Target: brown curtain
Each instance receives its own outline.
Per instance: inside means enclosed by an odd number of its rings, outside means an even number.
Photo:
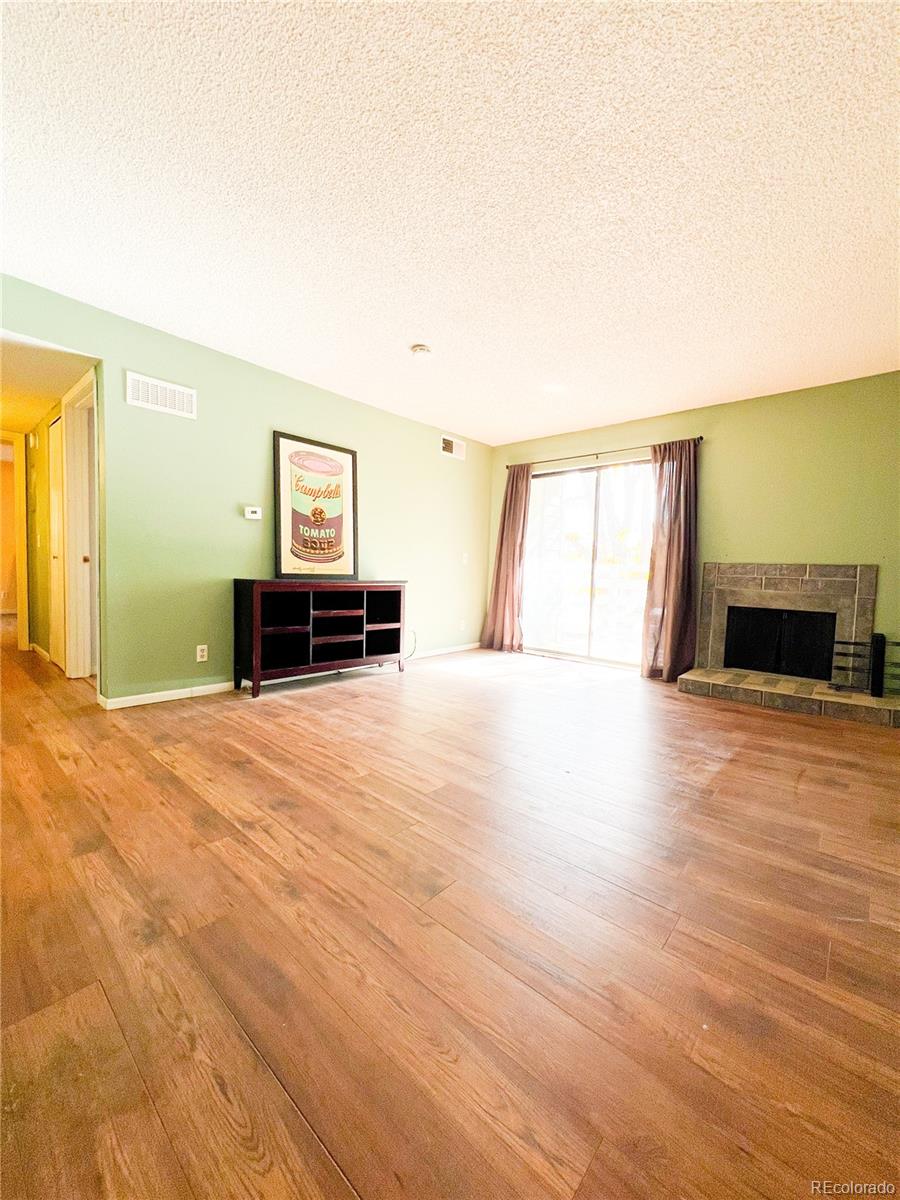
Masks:
[[[642,675],[670,682],[693,666],[696,637],[697,567],[697,443],[692,439],[651,446],[656,490],[656,498],[648,589],[643,631]]]
[[[481,647],[505,651],[521,651],[523,647],[520,620],[522,601],[524,546],[531,484],[532,464],[522,464],[509,467],[499,530],[491,595],[481,639]]]

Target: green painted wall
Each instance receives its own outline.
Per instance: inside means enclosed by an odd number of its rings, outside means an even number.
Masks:
[[[491,449],[470,440],[465,463],[439,455],[439,430],[376,409],[7,277],[3,287],[4,328],[99,358],[100,460],[104,485],[99,507],[101,550],[101,691],[109,698],[225,681],[231,677],[233,576],[271,577],[274,567],[272,431],[278,428],[358,450],[360,577],[408,580],[408,650],[415,632],[419,651],[475,642],[480,634],[485,594]],[[127,406],[123,398],[126,368],[198,388],[199,419],[185,420]],[[250,503],[264,506],[263,522],[245,521],[241,510]],[[209,644],[209,662],[195,663],[195,646]]]
[[[98,357],[100,466],[102,691],[111,697],[224,681],[230,677],[232,576],[271,576],[273,565],[271,430],[279,428],[358,449],[361,576],[409,579],[409,623],[421,651],[475,641],[479,635],[507,464],[704,434],[699,489],[702,560],[874,562],[880,566],[877,625],[891,636],[900,635],[900,375],[885,375],[489,449],[470,440],[465,464],[438,456],[437,430],[375,409],[7,277],[3,286],[4,328]],[[46,435],[29,454],[32,639],[48,647],[47,572]],[[190,422],[135,409],[124,404],[125,368],[198,387],[200,419]],[[246,522],[241,515],[245,504],[263,504],[264,522]],[[194,646],[206,642],[211,650],[208,664],[195,664]],[[490,532],[482,518],[490,504]]]
[[[492,546],[495,541],[507,464],[659,442],[701,435],[699,517],[701,561],[878,563],[877,629],[900,638],[900,374],[895,373],[711,407],[495,448],[492,493]]]
[[[35,435],[36,445],[32,447],[30,438],[26,439],[27,532],[29,608],[30,641],[49,653],[49,581],[50,563],[48,426],[60,416],[60,405],[56,404],[31,432]]]

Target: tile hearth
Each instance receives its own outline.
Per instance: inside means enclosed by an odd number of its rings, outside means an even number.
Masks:
[[[695,668],[679,677],[678,689],[686,693],[756,705],[771,709],[820,716],[828,716],[888,727],[900,728],[900,696],[877,698],[863,692],[838,691],[825,681],[773,675],[730,668]]]

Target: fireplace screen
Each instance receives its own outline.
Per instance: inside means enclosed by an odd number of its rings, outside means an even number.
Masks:
[[[812,612],[782,609],[728,606],[724,659],[724,667],[737,667],[769,673],[831,680],[836,617],[835,612]]]

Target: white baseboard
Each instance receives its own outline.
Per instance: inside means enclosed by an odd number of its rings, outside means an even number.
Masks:
[[[45,661],[50,663],[50,658],[49,653],[36,643],[31,643],[30,649]]]
[[[121,697],[107,698],[98,693],[98,702],[104,709],[111,710],[196,697],[234,690],[233,680],[223,682]]]
[[[219,683],[120,697],[108,698],[98,694],[98,701],[104,709],[111,710],[196,697],[234,690],[233,680]],[[437,649],[416,653],[410,661],[417,659],[451,654],[478,648],[480,643],[475,642]],[[283,683],[295,681],[290,678],[280,680],[264,681],[263,686],[269,683]],[[330,671],[304,677],[305,678],[316,678],[336,671]],[[49,660],[49,656],[38,647],[32,646],[40,653]]]
[[[451,654],[479,648],[480,642],[474,642],[420,652],[416,652],[409,661],[414,661],[420,658],[431,657]]]

